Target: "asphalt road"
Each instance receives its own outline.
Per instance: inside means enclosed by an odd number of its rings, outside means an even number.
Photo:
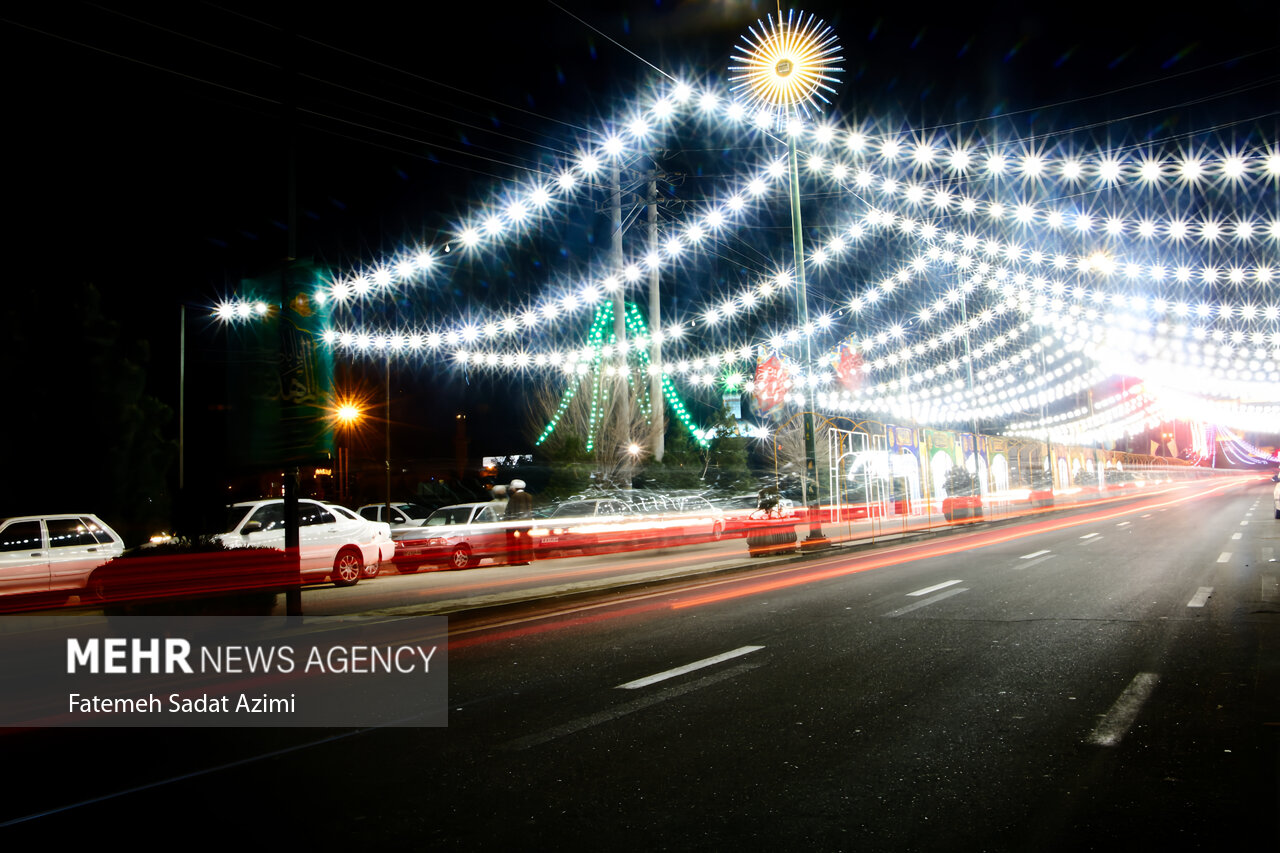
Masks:
[[[645,849],[1010,850],[1217,849],[1234,843],[1275,850],[1277,840],[1280,701],[1280,522],[1272,520],[1269,486],[1256,481],[940,537],[634,590],[455,616],[450,621],[448,728],[349,730],[40,730],[5,734],[1,740],[11,789],[0,808],[0,833],[19,839],[86,838],[204,846],[215,843],[451,849]]]
[[[621,586],[740,568],[747,563],[768,564],[769,558],[749,558],[742,536],[728,535],[720,541],[690,541],[662,548],[640,547],[608,554],[575,555],[571,552],[517,566],[503,565],[487,558],[477,567],[462,571],[439,570],[403,575],[388,567],[377,577],[347,588],[335,588],[329,583],[304,590],[304,612],[311,615],[332,616],[382,611],[388,615],[434,612],[455,612],[481,606],[571,594],[594,589],[614,590]],[[954,527],[938,513],[828,522],[822,530],[834,543],[860,547],[873,546],[902,538],[953,533]],[[1074,505],[1083,508],[1124,503],[1150,495],[1182,494],[1186,488],[1200,488],[1179,483],[1161,484],[1152,482],[1141,490],[1116,490],[1106,501],[1084,500]],[[1038,515],[1040,511],[1023,509],[1019,503],[988,507],[987,520],[1012,521],[1018,515]],[[1059,496],[1058,513],[1077,496],[1066,494]],[[801,540],[808,535],[808,525],[801,520],[795,525]]]

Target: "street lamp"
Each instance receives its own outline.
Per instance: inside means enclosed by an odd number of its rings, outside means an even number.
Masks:
[[[351,429],[356,425],[363,415],[362,409],[358,403],[349,399],[338,402],[333,413],[334,421],[339,427],[344,439],[338,448],[339,503],[344,504],[349,503],[349,484],[350,436]]]
[[[178,490],[181,495],[185,487],[185,398],[187,303],[179,303],[178,401]],[[263,301],[222,301],[210,311],[210,316],[225,325],[238,322],[250,322],[266,318],[270,313],[272,307]]]
[[[780,13],[776,25],[772,15],[745,34],[729,69],[734,88],[748,103],[775,110],[777,118],[785,125],[788,150],[792,234],[799,325],[804,332],[804,374],[811,379],[812,357],[811,328],[808,315],[800,200],[797,144],[798,126],[790,126],[819,107],[818,102],[829,103],[823,92],[836,93],[831,84],[837,81],[840,44],[831,28],[814,16],[789,9],[784,21]],[[800,547],[812,549],[830,545],[822,533],[819,503],[812,399],[816,389],[811,383],[804,404],[805,469],[802,479],[802,498],[808,509],[810,532]]]

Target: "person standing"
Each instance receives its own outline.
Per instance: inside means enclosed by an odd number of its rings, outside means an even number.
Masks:
[[[531,526],[526,524],[508,527],[507,536],[508,565],[526,565],[533,559],[533,545],[531,535]],[[521,521],[532,518],[533,498],[525,489],[525,482],[516,478],[509,484],[504,519],[510,521]]]
[[[492,487],[490,504],[499,518],[505,518],[505,513],[508,501],[507,498],[507,485],[498,484]]]

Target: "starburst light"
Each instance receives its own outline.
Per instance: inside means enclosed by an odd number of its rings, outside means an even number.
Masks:
[[[837,37],[831,28],[815,16],[794,10],[788,10],[785,22],[780,18],[776,25],[772,14],[749,29],[749,35],[744,35],[731,60],[729,81],[734,92],[749,104],[780,109],[785,114],[807,113],[821,109],[819,103],[830,103],[824,92],[834,94],[842,57]]]

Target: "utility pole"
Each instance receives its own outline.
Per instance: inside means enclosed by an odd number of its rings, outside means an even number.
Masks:
[[[295,115],[296,58],[297,36],[291,29],[284,34],[286,42],[284,73],[286,94],[283,119],[287,162],[287,250],[281,280],[281,306],[277,320],[279,327],[279,343],[282,354],[289,350],[289,324],[287,320],[296,292],[294,264],[297,258],[296,167],[296,138]],[[300,558],[299,505],[298,501],[299,469],[296,461],[290,460],[286,465],[283,478],[284,547],[293,581],[286,590],[286,616],[299,618],[302,614]],[[282,439],[287,432],[282,422],[280,429]],[[283,392],[280,404],[283,410],[285,403]],[[281,371],[285,369],[285,361],[281,357]]]
[[[385,518],[389,524],[391,520],[391,372],[391,353],[390,344],[388,343],[385,356],[386,405],[385,418],[385,453],[386,493]]]
[[[655,462],[662,462],[665,450],[665,412],[662,381],[663,370],[662,363],[660,326],[661,318],[659,284],[660,278],[658,268],[656,264],[650,270],[649,287],[650,385],[651,449]],[[658,246],[657,176],[655,168],[649,172],[648,195],[648,218],[650,251],[657,253]]]
[[[614,389],[612,404],[615,418],[615,439],[611,447],[607,441],[600,452],[606,454],[608,468],[618,465],[619,477],[624,488],[630,489],[633,469],[631,457],[626,451],[631,442],[631,421],[629,383],[629,373],[626,350],[626,322],[625,289],[620,285],[613,297],[615,351],[619,366]],[[624,263],[623,246],[621,183],[621,166],[615,157],[612,162],[610,175],[611,257],[615,269],[621,271]],[[617,461],[620,453],[622,462]]]
[[[962,316],[962,324],[964,328],[964,338],[968,384],[969,398],[972,402],[974,398],[974,379],[971,349],[970,332],[967,314],[967,295],[964,294],[962,285],[960,304]],[[974,470],[973,475],[981,494],[982,480],[980,475],[979,438],[979,427],[976,415],[976,408],[972,414],[972,429],[974,448]]]

